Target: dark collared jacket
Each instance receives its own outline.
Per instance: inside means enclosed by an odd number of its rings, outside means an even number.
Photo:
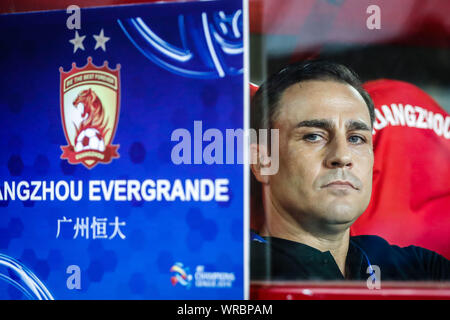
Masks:
[[[342,275],[333,257],[329,251],[323,252],[304,244],[273,237],[253,237],[251,244],[251,271],[250,275],[252,280],[366,280],[370,277],[369,264],[379,267],[381,280],[430,281],[450,281],[450,261],[435,252],[416,246],[400,247],[395,245],[391,245],[385,240],[377,236],[364,235],[351,237],[346,262],[346,278]]]

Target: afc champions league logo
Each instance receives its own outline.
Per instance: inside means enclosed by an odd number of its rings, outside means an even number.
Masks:
[[[187,288],[190,288],[193,277],[190,273],[190,272],[189,268],[184,266],[181,262],[177,262],[170,268],[170,272],[174,274],[171,278],[171,282],[174,287],[177,283]]]
[[[60,97],[62,122],[68,146],[61,146],[62,152],[61,159],[67,159],[70,164],[82,164],[89,169],[93,168],[97,163],[110,163],[112,159],[120,157],[117,150],[120,146],[112,144],[118,122],[120,94],[120,64],[114,70],[109,68],[106,60],[101,68],[94,65],[90,56],[88,62],[84,67],[78,68],[74,62],[70,71],[66,72],[60,66]]]

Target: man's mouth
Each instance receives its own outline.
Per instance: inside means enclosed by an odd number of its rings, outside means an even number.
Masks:
[[[336,180],[322,186],[322,188],[328,188],[345,189],[353,189],[358,190],[351,182],[342,180]]]

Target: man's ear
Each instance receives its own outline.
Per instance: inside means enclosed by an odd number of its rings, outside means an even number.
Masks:
[[[271,159],[268,155],[267,148],[265,145],[259,144],[250,144],[250,167],[252,172],[257,180],[258,181],[263,184],[269,184],[269,176],[262,173],[262,168],[270,167],[271,163]]]

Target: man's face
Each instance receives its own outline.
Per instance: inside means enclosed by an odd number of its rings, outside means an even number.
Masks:
[[[294,85],[285,90],[280,99],[279,112],[275,117],[272,128],[279,129],[279,148],[280,165],[278,173],[269,177],[269,182],[273,205],[284,212],[288,212],[294,219],[313,228],[335,230],[345,230],[362,214],[369,204],[372,186],[372,172],[374,157],[373,152],[370,115],[367,106],[359,93],[351,85],[330,81],[319,81],[313,80]]]

